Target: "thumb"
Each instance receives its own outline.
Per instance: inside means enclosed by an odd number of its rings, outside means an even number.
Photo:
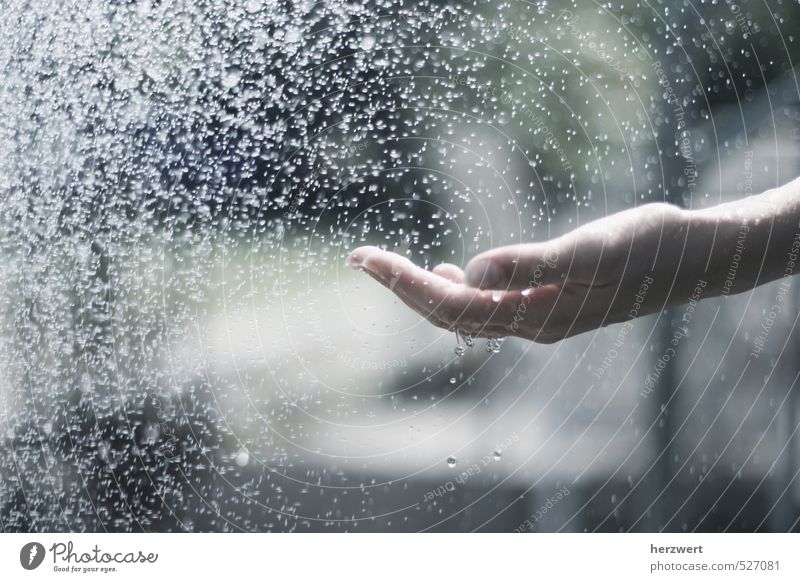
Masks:
[[[487,251],[473,258],[465,268],[465,283],[470,286],[483,289],[523,289],[560,282],[569,268],[570,256],[566,256],[561,239],[555,239],[545,242],[505,246]]]

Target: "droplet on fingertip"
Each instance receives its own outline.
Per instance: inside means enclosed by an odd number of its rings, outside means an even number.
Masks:
[[[363,258],[359,254],[355,253],[351,253],[345,258],[346,265],[356,270],[363,270]]]

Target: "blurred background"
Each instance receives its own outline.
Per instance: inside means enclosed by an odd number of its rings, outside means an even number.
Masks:
[[[424,322],[370,279],[344,266],[348,251],[365,243],[383,246],[429,268],[443,261],[464,265],[472,255],[497,245],[548,239],[608,213],[658,200],[697,209],[759,193],[800,175],[799,5],[795,2],[470,2],[369,2],[252,0],[43,2],[8,1],[0,19],[0,348],[0,522],[1,531],[783,531],[800,530],[798,289],[790,279],[735,296],[704,301],[544,346],[510,338],[498,345],[457,338]]]

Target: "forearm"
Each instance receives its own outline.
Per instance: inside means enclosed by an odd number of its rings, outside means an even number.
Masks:
[[[781,187],[744,199],[697,211],[688,211],[690,227],[699,237],[708,239],[710,251],[701,261],[708,264],[709,294],[732,294],[748,290],[758,285],[800,272],[798,251],[800,251],[800,178]]]

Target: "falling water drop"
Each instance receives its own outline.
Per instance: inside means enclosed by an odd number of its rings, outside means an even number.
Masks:
[[[457,465],[457,461],[456,457],[452,456],[449,456],[446,461],[448,467],[453,468]]]
[[[241,71],[236,68],[232,68],[226,71],[222,79],[222,85],[226,88],[230,89],[236,87],[239,83],[241,79],[242,75]]]
[[[248,0],[245,5],[245,9],[247,12],[252,14],[260,12],[265,6],[261,0]]]
[[[376,40],[374,36],[368,35],[363,37],[360,44],[361,49],[366,50],[371,50],[376,45]]]
[[[248,465],[250,458],[249,452],[245,448],[241,448],[238,452],[235,457],[235,462],[237,466],[242,467]]]

